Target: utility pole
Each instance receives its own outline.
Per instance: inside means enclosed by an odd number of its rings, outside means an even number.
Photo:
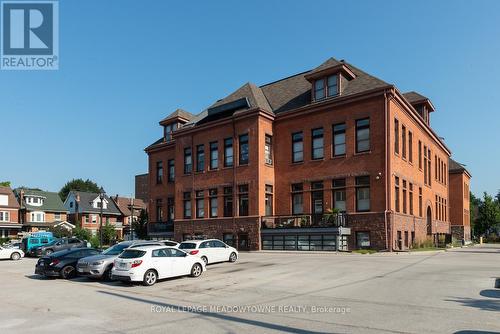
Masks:
[[[100,191],[99,197],[100,199],[100,220],[99,239],[99,247],[102,251],[102,246],[103,238],[102,234],[103,222],[103,201],[105,197],[104,189],[101,186]]]

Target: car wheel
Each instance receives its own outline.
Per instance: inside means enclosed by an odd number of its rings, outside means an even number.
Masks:
[[[72,266],[69,265],[64,267],[61,270],[61,277],[65,279],[69,279],[75,276],[75,268]]]
[[[111,272],[113,266],[112,265],[108,267],[103,274],[103,279],[107,281],[111,281],[112,280],[111,275],[112,275]]]
[[[230,260],[228,261],[233,263],[237,261],[237,254],[234,252],[233,251],[230,255],[229,259]]]
[[[195,263],[192,268],[191,271],[191,277],[198,277],[202,274],[203,270],[201,264],[197,263]]]
[[[151,286],[155,284],[157,280],[157,274],[155,270],[148,270],[144,275],[143,284],[146,286]]]
[[[20,253],[16,252],[12,253],[10,257],[12,261],[13,260],[16,261],[20,259],[21,257]]]
[[[208,265],[208,258],[206,256],[202,256],[201,258],[205,263],[205,265]]]
[[[53,250],[49,249],[45,251],[45,255],[51,255],[53,252]]]

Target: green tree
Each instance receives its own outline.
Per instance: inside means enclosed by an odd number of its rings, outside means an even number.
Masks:
[[[100,189],[100,188],[97,183],[94,182],[88,179],[86,180],[80,179],[74,179],[70,181],[69,181],[63,186],[59,192],[59,195],[62,201],[66,201],[65,200],[68,195],[70,191],[79,191],[99,193]]]
[[[0,186],[9,187],[11,186],[11,182],[9,181],[2,181],[1,183],[0,181]]]
[[[103,243],[105,245],[110,245],[112,241],[116,238],[116,231],[113,225],[111,225],[108,221],[103,227],[102,233]]]
[[[142,208],[139,216],[137,220],[133,222],[132,227],[138,239],[146,239],[147,237],[147,227],[148,217],[147,212],[143,209]]]
[[[478,215],[477,219],[475,223],[475,232],[477,236],[482,236],[487,235],[497,229],[500,222],[500,207],[498,201],[494,200],[492,196],[489,195],[485,192],[482,200],[478,207]]]
[[[73,230],[73,236],[79,239],[87,241],[90,241],[92,237],[92,235],[90,231],[81,227],[77,225]]]
[[[470,224],[472,232],[472,235],[476,236],[480,235],[476,235],[475,226],[476,223],[478,218],[478,208],[481,203],[481,199],[477,197],[471,192],[470,193]]]
[[[71,230],[69,230],[60,226],[55,226],[48,229],[51,231],[56,238],[71,237],[72,235],[72,234]]]

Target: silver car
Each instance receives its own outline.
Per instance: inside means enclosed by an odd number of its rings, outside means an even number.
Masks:
[[[77,273],[82,276],[86,276],[92,278],[101,278],[109,280],[111,279],[111,271],[114,261],[125,249],[153,245],[163,245],[162,243],[155,241],[147,241],[142,240],[138,241],[125,241],[117,244],[105,250],[101,254],[80,259],[77,263]]]

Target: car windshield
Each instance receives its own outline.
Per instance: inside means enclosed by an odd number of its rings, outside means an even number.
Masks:
[[[117,244],[105,250],[102,254],[105,255],[118,255],[123,252],[123,250],[129,247],[131,245],[129,244]]]
[[[119,258],[126,259],[139,258],[145,255],[146,253],[146,251],[139,250],[135,249],[126,249],[119,257]]]
[[[181,243],[179,247],[179,249],[194,249],[196,248],[196,244],[194,243]]]
[[[55,239],[57,240],[54,240],[44,245],[46,246],[50,246],[55,244],[60,240]]]

